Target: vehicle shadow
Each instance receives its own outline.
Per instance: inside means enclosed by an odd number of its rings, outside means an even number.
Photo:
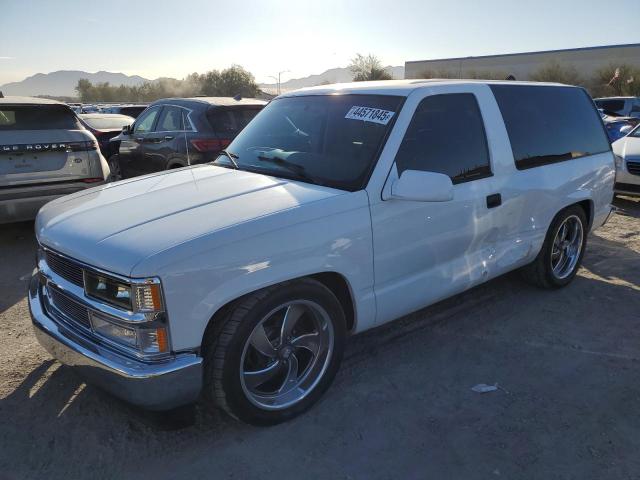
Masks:
[[[23,222],[4,225],[0,225],[0,293],[0,313],[5,311],[26,297],[30,275],[35,265],[35,254],[37,247],[37,243],[35,239],[33,222]]]
[[[640,218],[640,197],[634,197],[616,196],[612,202],[614,206],[618,209],[618,213],[623,215],[630,216],[636,218]]]

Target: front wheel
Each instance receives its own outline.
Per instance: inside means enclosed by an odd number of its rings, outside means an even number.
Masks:
[[[107,162],[110,169],[109,181],[112,182],[120,180],[123,178],[120,166],[119,159],[119,154],[115,154],[110,156]]]
[[[559,213],[554,219],[547,233],[542,249],[534,261],[522,269],[523,278],[530,283],[543,288],[561,288],[571,282],[577,273],[585,251],[587,239],[587,221],[585,211],[580,207],[576,205],[567,208]]]
[[[232,416],[248,423],[259,425],[272,425],[291,419],[311,407],[322,395],[333,381],[341,361],[346,333],[344,313],[335,295],[321,283],[311,279],[304,279],[274,286],[246,296],[236,303],[218,325],[213,325],[207,333],[203,347],[205,364],[204,393],[207,402],[221,407]]]

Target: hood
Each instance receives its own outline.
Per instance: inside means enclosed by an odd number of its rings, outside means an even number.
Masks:
[[[624,158],[631,159],[629,158],[640,159],[640,138],[627,136],[615,141],[612,145],[612,149],[615,154]]]
[[[144,258],[190,240],[260,218],[345,193],[339,190],[247,172],[206,165],[131,179],[76,193],[50,202],[41,209],[36,221],[36,234],[40,243],[87,264],[123,275],[129,275],[136,264]]]

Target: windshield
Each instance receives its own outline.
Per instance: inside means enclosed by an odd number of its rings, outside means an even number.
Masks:
[[[90,127],[95,129],[116,130],[120,130],[123,126],[132,124],[134,120],[133,118],[124,115],[120,116],[109,116],[106,115],[98,117],[99,116],[89,117],[83,117],[83,119]]]
[[[388,133],[399,111],[403,97],[375,95],[320,95],[316,96],[287,97],[274,100],[254,118],[229,146],[227,150],[236,160],[238,168],[287,178],[291,178],[352,191],[363,188]],[[216,163],[222,165],[233,165],[227,155],[218,157]]]

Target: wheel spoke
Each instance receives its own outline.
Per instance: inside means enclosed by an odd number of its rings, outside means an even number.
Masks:
[[[255,388],[267,382],[273,378],[276,374],[282,370],[282,365],[279,360],[264,369],[256,371],[251,371],[243,373],[245,384],[250,388]]]
[[[263,325],[259,325],[254,331],[251,336],[250,341],[251,345],[257,350],[264,355],[273,359],[276,355],[276,351],[274,347],[268,338],[265,330]]]
[[[278,392],[279,393],[287,391],[295,386],[297,382],[298,378],[298,360],[295,354],[291,354],[288,359],[288,369],[286,377],[281,387]]]
[[[320,336],[317,332],[299,336],[295,338],[291,341],[291,346],[299,348],[304,348],[310,351],[313,355],[317,355],[319,350],[320,342]]]
[[[280,340],[281,345],[285,344],[288,338],[291,334],[296,323],[299,319],[305,312],[305,307],[299,304],[294,304],[288,306],[285,313],[281,329]]]
[[[559,236],[561,241],[562,241],[566,240],[567,232],[567,225],[565,221],[562,226],[559,232]]]

